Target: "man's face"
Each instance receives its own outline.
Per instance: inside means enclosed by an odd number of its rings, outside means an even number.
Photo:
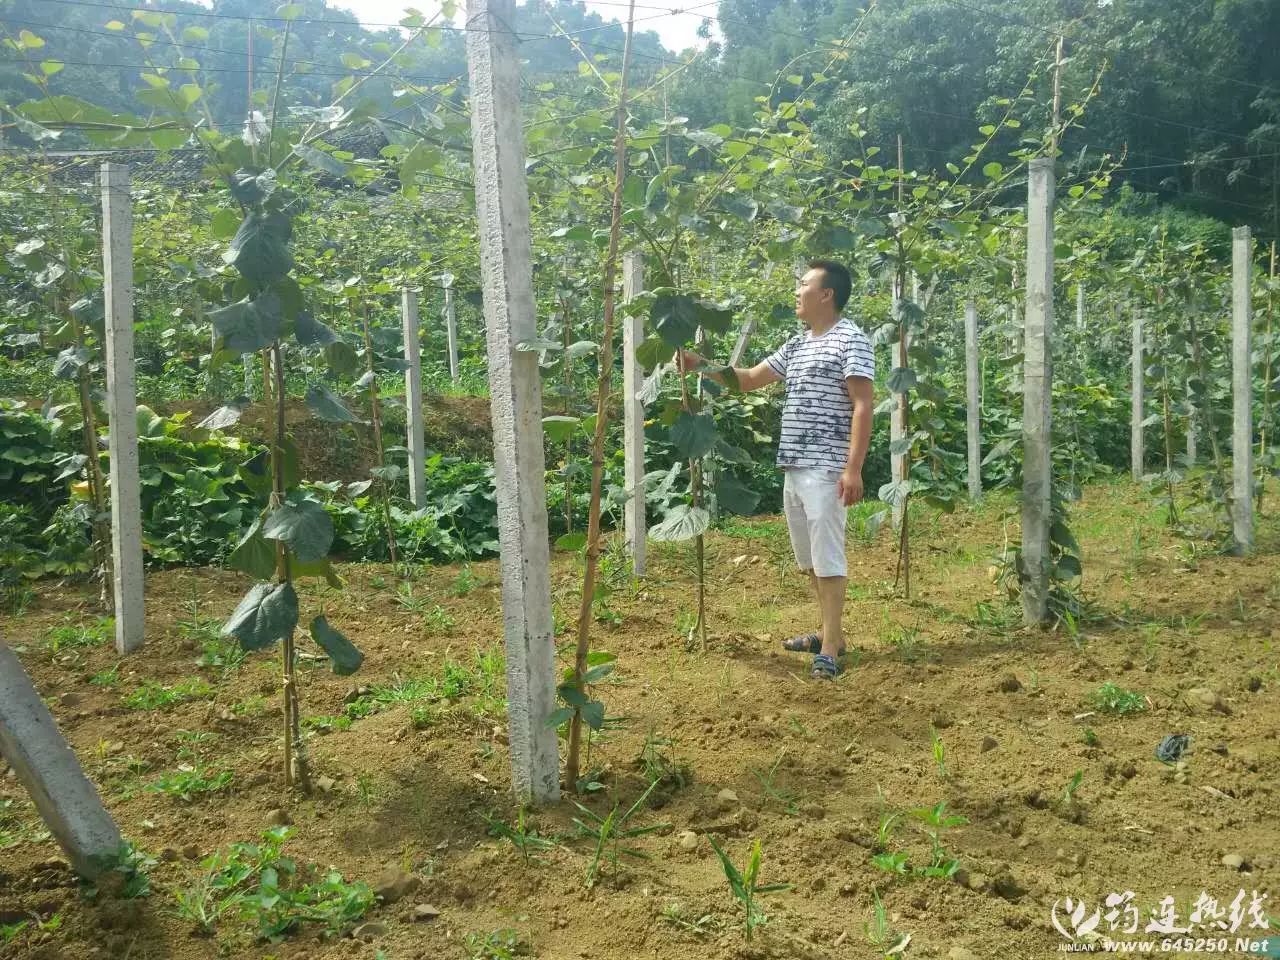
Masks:
[[[823,286],[824,273],[821,269],[811,268],[804,274],[797,285],[795,293],[796,314],[807,327],[830,313],[833,305],[834,291]]]

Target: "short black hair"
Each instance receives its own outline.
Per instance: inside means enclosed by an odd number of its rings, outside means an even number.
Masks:
[[[846,267],[837,261],[822,259],[815,259],[808,262],[808,268],[823,270],[823,287],[833,291],[837,311],[843,310],[850,298],[852,287],[851,275]]]

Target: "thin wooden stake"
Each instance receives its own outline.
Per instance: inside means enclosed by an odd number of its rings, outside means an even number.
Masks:
[[[584,577],[577,627],[574,685],[581,695],[584,691],[590,644],[590,630],[596,573],[600,549],[600,523],[603,477],[604,444],[608,416],[613,364],[613,343],[616,297],[615,285],[621,236],[622,195],[625,183],[626,163],[627,88],[634,23],[634,0],[630,0],[616,120],[615,153],[615,181],[612,199],[610,239],[605,261],[603,298],[604,308],[604,327],[600,353],[595,430],[592,448],[592,477]],[[566,785],[577,793],[583,718],[582,709],[575,709],[571,722],[566,765]]]

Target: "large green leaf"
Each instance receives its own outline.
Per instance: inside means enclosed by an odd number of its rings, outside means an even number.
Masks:
[[[759,503],[760,495],[746,486],[731,473],[725,470],[717,476],[714,489],[717,500],[721,507],[732,513],[745,516],[753,514]]]
[[[282,305],[278,296],[270,289],[253,299],[246,298],[210,313],[209,318],[221,340],[223,349],[237,355],[256,352],[272,344],[279,335],[282,316]]]
[[[669,346],[678,349],[692,341],[698,324],[698,312],[696,303],[691,297],[681,294],[661,294],[656,296],[650,311],[650,319],[659,337]]]
[[[704,456],[712,450],[718,437],[715,421],[709,414],[692,414],[682,410],[671,429],[671,440],[685,460],[695,460]]]
[[[336,342],[337,338],[335,333],[324,323],[314,318],[311,312],[307,310],[302,310],[298,314],[294,324],[294,331],[297,342],[302,346],[315,346],[324,347]]]
[[[87,347],[80,346],[69,346],[58,354],[53,369],[53,374],[57,379],[66,380],[74,380],[79,374],[80,369],[89,362],[91,355]]]
[[[305,403],[315,416],[329,422],[347,422],[352,423],[361,422],[358,417],[351,413],[338,397],[330,388],[322,384],[313,384],[308,387],[305,396]]]
[[[649,537],[654,540],[663,542],[688,540],[702,534],[708,529],[710,522],[710,515],[705,509],[681,504],[677,504],[670,509],[663,521],[652,528],[649,532]]]
[[[557,415],[544,417],[542,422],[545,436],[553,443],[562,443],[568,440],[581,422],[580,418],[574,417]]]
[[[223,636],[234,636],[245,650],[262,649],[289,636],[296,627],[298,619],[297,595],[291,583],[262,583],[254,585],[231,615],[222,630]]]
[[[336,375],[342,377],[353,376],[360,368],[359,358],[354,348],[343,340],[336,340],[325,345],[323,349],[325,360],[330,370]]]
[[[347,637],[330,625],[322,613],[313,619],[310,625],[310,632],[313,639],[330,657],[333,673],[344,676],[354,673],[362,664],[364,656],[350,641]]]
[[[299,560],[308,562],[320,560],[327,555],[334,536],[333,522],[323,505],[311,499],[301,498],[294,501],[285,502],[268,514],[262,529],[262,536],[268,540],[279,540],[286,543]]]
[[[262,519],[258,518],[239,542],[228,558],[228,565],[257,579],[264,580],[272,576],[276,568],[276,548],[262,536]]]
[[[253,456],[238,467],[238,475],[248,488],[257,495],[264,498],[270,493],[273,487],[272,460],[270,447],[263,447]],[[298,450],[292,439],[286,437],[283,444],[284,489],[287,491],[297,486],[300,481]]]
[[[888,380],[888,387],[891,392],[897,394],[907,393],[918,384],[918,378],[914,371],[909,368],[896,367],[891,370]]]
[[[665,342],[659,337],[649,337],[636,349],[636,359],[646,371],[651,371],[661,364],[670,361],[675,356],[675,347]]]
[[[727,193],[718,197],[717,202],[718,207],[731,215],[748,222],[755,220],[759,210],[759,204],[750,196],[734,193]]]
[[[289,218],[281,214],[262,214],[255,211],[246,216],[223,257],[224,261],[233,266],[251,282],[264,285],[282,277],[291,269],[293,262],[288,246],[290,223]]]

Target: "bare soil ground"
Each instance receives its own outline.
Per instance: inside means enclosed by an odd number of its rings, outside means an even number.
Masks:
[[[649,774],[669,774],[627,825],[659,828],[628,843],[646,857],[623,857],[590,888],[585,881],[595,842],[575,836],[572,807],[531,814],[527,826],[561,842],[527,864],[511,842],[491,834],[490,817],[513,823],[500,676],[476,659],[502,650],[496,563],[426,570],[406,588],[385,567],[346,566],[346,591],[307,586],[303,609],[323,608],[368,654],[360,674],[343,679],[308,661],[301,676],[304,716],[338,719],[362,687],[401,694],[353,722],[313,720],[307,752],[317,786],[309,798],[285,797],[280,784],[278,658],[256,653],[240,664],[197,665],[205,644],[248,586],[239,574],[206,568],[154,572],[148,579],[148,638],[143,652],[119,663],[109,645],[51,644],[52,629],[95,622],[93,591],[44,583],[32,607],[1,625],[126,835],[157,859],[149,898],[85,901],[10,770],[0,778],[0,924],[19,924],[0,956],[53,960],[440,958],[511,955],[467,946],[467,935],[514,928],[526,954],[544,958],[879,957],[866,932],[876,890],[896,931],[911,934],[906,957],[1052,957],[1063,940],[1049,923],[1053,902],[1131,890],[1142,917],[1171,895],[1183,922],[1202,890],[1227,906],[1239,890],[1280,893],[1280,833],[1275,816],[1280,674],[1280,527],[1266,519],[1257,557],[1193,556],[1165,531],[1144,493],[1125,484],[1091,486],[1072,523],[1085,551],[1085,590],[1098,615],[1068,630],[1026,632],[987,569],[1017,525],[998,504],[915,521],[916,598],[894,599],[892,537],[851,546],[848,670],[833,684],[807,680],[806,658],[780,651],[780,639],[811,629],[814,612],[777,517],[738,523],[708,539],[711,641],[706,651],[685,649],[694,593],[687,548],[653,544],[650,576],[631,585],[615,549],[605,565],[616,584],[594,642],[619,657],[616,675],[596,689],[617,721],[592,746],[590,766],[602,788],[581,801],[603,817],[616,802],[624,812],[649,785],[641,758],[649,744]],[[256,940],[253,928],[229,915],[204,937],[175,913],[176,895],[202,876],[201,858],[234,842],[255,841],[283,812],[294,829],[285,852],[371,884],[415,889],[368,912],[367,939],[323,937],[309,924],[277,944]],[[873,862],[882,815],[940,804],[968,821],[942,831],[940,847],[962,867],[950,880],[913,873],[934,859],[921,820],[906,813],[884,849],[906,854],[908,873],[890,873]],[[742,865],[755,839],[763,844],[762,882],[794,885],[759,899],[771,920],[748,942],[709,837]],[[575,556],[556,556],[553,574],[560,638],[567,651],[580,578]],[[182,767],[233,774],[226,787],[185,800],[149,787]],[[170,687],[195,677],[209,685],[189,700],[154,709],[129,709],[123,700],[149,681]],[[1137,693],[1143,710],[1113,716],[1089,701],[1107,680]],[[1192,737],[1182,768],[1157,761],[1153,748],[1171,732]],[[450,688],[410,681],[467,677]],[[933,733],[941,740],[946,775],[934,760]],[[415,920],[414,909],[429,903],[439,916]],[[1062,797],[1077,770],[1081,775],[1072,801]]]

